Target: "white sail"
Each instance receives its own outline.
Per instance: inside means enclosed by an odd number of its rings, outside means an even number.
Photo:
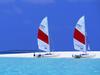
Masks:
[[[49,37],[48,26],[48,20],[46,16],[42,21],[39,27],[38,32],[38,48],[41,50],[48,52],[50,51],[49,41]]]
[[[89,44],[88,46],[88,50],[91,50]]]
[[[75,50],[86,51],[86,40],[85,27],[85,17],[83,15],[78,21],[75,28],[74,32],[74,36],[73,40],[74,44],[74,48]]]

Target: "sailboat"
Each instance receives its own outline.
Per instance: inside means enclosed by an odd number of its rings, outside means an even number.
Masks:
[[[74,30],[73,42],[74,44],[74,49],[80,51],[80,53],[78,54],[73,54],[72,57],[79,58],[83,58],[92,57],[95,55],[87,53],[88,48],[87,47],[87,39],[86,35],[85,22],[85,16],[82,16],[78,21]]]
[[[39,27],[38,32],[37,40],[38,42],[38,48],[46,53],[44,54],[39,54],[38,57],[53,57],[57,55],[50,52],[50,40],[49,36],[48,23],[48,17],[45,17],[42,21]]]

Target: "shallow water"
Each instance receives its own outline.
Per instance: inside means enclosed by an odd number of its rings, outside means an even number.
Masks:
[[[58,58],[0,58],[0,74],[5,75],[100,75],[100,59],[74,59]]]

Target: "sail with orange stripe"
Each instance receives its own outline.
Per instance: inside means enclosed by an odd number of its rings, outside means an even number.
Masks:
[[[85,25],[85,17],[83,15],[78,21],[74,30],[74,37],[73,35],[74,39],[73,40],[74,44],[74,48],[75,50],[86,51],[86,38]]]
[[[42,21],[39,27],[38,32],[38,48],[41,50],[48,52],[50,51],[49,38],[48,25],[48,18],[46,16]]]

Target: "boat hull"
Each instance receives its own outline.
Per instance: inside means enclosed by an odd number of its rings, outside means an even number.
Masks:
[[[72,56],[72,57],[77,58],[92,58],[96,56],[95,54],[75,54],[73,55]]]
[[[60,54],[51,53],[49,54],[37,54],[33,57],[40,58],[46,58],[49,57],[47,58],[54,57],[58,57],[59,55]]]
[[[50,58],[74,58],[74,55],[79,54],[80,54],[80,52],[72,51],[61,51],[63,52],[59,51],[57,52],[52,52],[51,51],[52,55],[45,55],[44,56],[45,52],[35,52],[36,57],[35,55],[34,57],[34,53],[23,53],[9,54],[0,54],[0,57],[9,57],[22,58],[38,58],[36,56],[40,54],[43,54],[44,55],[43,58],[45,57],[46,59],[46,57]],[[94,58],[100,58],[100,51],[92,51],[90,52],[86,52],[89,54],[88,58],[91,58],[89,57]],[[87,58],[86,55],[85,58]],[[72,56],[73,54],[73,57]]]

